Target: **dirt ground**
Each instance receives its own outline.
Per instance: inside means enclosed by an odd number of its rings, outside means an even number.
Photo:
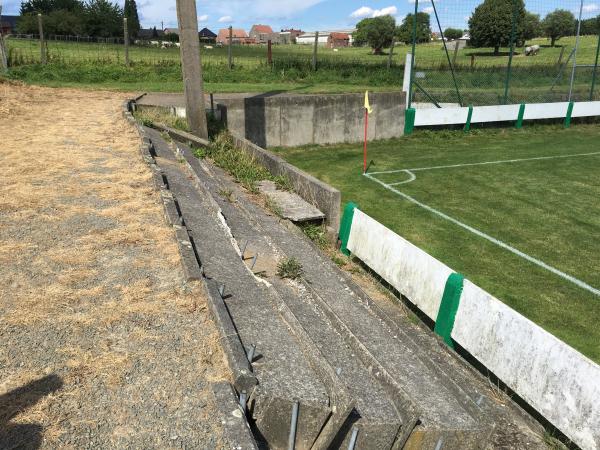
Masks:
[[[219,448],[221,433],[209,383],[227,376],[217,334],[197,285],[185,284],[173,231],[165,222],[158,194],[152,189],[151,174],[138,153],[139,137],[119,113],[124,94],[30,87],[0,82],[0,162],[3,172],[0,189],[0,448]]]

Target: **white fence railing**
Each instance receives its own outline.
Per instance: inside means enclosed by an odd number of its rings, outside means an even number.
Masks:
[[[398,235],[350,204],[346,208],[340,231],[343,251],[350,252],[364,262],[436,323],[436,330],[451,346],[454,341],[467,351],[577,445],[586,450],[600,450],[600,366],[541,328],[471,282],[454,273],[450,268]]]

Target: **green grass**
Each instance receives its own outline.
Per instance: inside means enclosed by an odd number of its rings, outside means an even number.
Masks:
[[[597,175],[600,168],[600,155],[592,156],[522,162],[518,163],[418,171],[416,181],[395,187],[419,201],[510,245],[596,288],[600,288],[600,202],[600,182]],[[600,362],[600,298],[553,274],[423,209],[361,175],[362,165],[362,145],[318,146],[275,150],[289,161],[341,190],[344,201],[356,201],[362,210],[445,263],[596,362]],[[579,125],[567,130],[551,125],[529,125],[523,130],[497,130],[475,131],[469,134],[459,131],[421,131],[403,139],[375,142],[370,145],[369,160],[375,161],[370,172],[389,170],[593,152],[599,151],[600,130],[597,125]],[[404,181],[408,176],[403,173],[376,176],[387,183]]]
[[[337,92],[358,92],[366,90],[398,90],[403,83],[404,61],[410,47],[403,45],[396,47],[391,68],[387,67],[387,56],[372,55],[368,48],[346,48],[335,51],[320,47],[318,70],[313,72],[311,65],[311,46],[295,45],[273,46],[273,66],[266,64],[266,46],[233,46],[234,69],[228,70],[226,48],[202,49],[204,76],[207,90],[214,92],[242,92],[289,91],[306,93]],[[110,44],[97,44],[49,41],[50,64],[44,67],[39,64],[38,42],[31,40],[8,39],[9,63],[11,67],[10,77],[32,83],[53,86],[74,86],[137,91],[178,91],[182,89],[179,50],[134,46],[130,50],[132,65],[129,69],[124,66],[123,46]],[[516,49],[510,94],[510,102],[564,101],[569,89],[569,69],[559,78],[555,88],[551,89],[559,71],[557,64],[562,47],[544,47],[537,57],[524,57],[522,48]],[[496,104],[503,99],[509,49],[501,49],[501,56],[496,56],[490,48],[476,49],[467,48],[459,51],[456,66],[457,80],[464,104]],[[440,102],[458,102],[453,83],[441,42],[418,45],[416,71],[420,73],[419,83]],[[588,99],[592,74],[591,68],[582,68],[577,71],[575,89],[576,99]],[[595,36],[583,36],[578,58],[578,64],[593,64],[597,40]],[[565,47],[563,62],[576,42],[574,37],[560,39],[559,44]],[[527,43],[546,44],[546,39],[538,39]],[[416,93],[416,101],[425,101],[423,94]],[[600,88],[595,91],[595,98],[600,97]],[[470,65],[474,55],[474,66]]]

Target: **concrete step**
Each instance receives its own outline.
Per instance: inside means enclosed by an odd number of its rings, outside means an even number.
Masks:
[[[404,421],[385,390],[369,372],[335,329],[307,290],[283,281],[270,269],[277,265],[272,263],[273,255],[283,256],[270,242],[268,236],[261,232],[261,228],[255,227],[250,216],[235,205],[237,200],[217,194],[225,190],[229,191],[231,187],[223,184],[215,178],[207,177],[206,182],[221,208],[234,237],[237,241],[239,246],[246,249],[247,260],[274,288],[273,296],[279,310],[288,309],[293,318],[287,322],[297,334],[299,340],[308,340],[318,349],[326,364],[331,367],[356,402],[356,413],[348,422],[335,441],[333,447],[347,446],[351,435],[351,428],[355,426],[359,429],[357,448],[366,449],[391,448],[397,437]],[[255,264],[250,262],[254,254],[260,256]]]
[[[348,280],[342,276],[332,262],[315,252],[313,247],[303,239],[293,236],[272,217],[268,216],[255,205],[240,198],[235,204],[221,205],[228,220],[234,215],[234,208],[244,210],[239,216],[245,216],[250,224],[244,229],[236,229],[234,222],[230,223],[235,235],[242,237],[250,229],[258,230],[270,240],[269,245],[275,254],[293,256],[300,260],[304,269],[306,282],[301,283],[298,288],[310,293],[304,300],[315,302],[336,332],[344,339],[346,344],[387,390],[388,396],[394,400],[396,408],[403,414],[407,424],[414,415],[419,423],[407,438],[406,445],[434,449],[441,441],[445,448],[480,448],[482,442],[487,441],[494,427],[468,395],[462,390],[443,372],[436,370],[435,364],[427,364],[422,361],[426,357],[415,344],[404,335],[394,331],[379,317],[371,312],[349,286]],[[235,191],[235,184],[227,184],[227,178],[217,175],[220,169],[212,168],[215,177],[219,178],[219,183],[212,183],[213,196],[224,186]]]
[[[253,276],[243,262],[217,206],[211,196],[195,183],[187,168],[158,133],[149,130],[149,134],[155,147],[157,163],[164,173],[193,240],[206,277],[216,280],[227,280],[224,292],[226,305],[242,342],[247,347],[256,344],[256,355],[251,365],[259,383],[250,395],[249,408],[255,420],[255,431],[275,448],[286,448],[293,404],[298,400],[301,405],[297,431],[298,438],[296,449],[310,449],[331,414],[330,399],[326,387],[312,368],[295,338],[265,297],[269,295],[267,285]]]
[[[307,202],[298,195],[292,192],[278,189],[275,183],[271,181],[265,180],[258,183],[258,188],[260,192],[272,201],[279,210],[279,214],[282,218],[290,220],[297,223],[316,221],[321,221],[325,219],[325,214],[315,207]]]

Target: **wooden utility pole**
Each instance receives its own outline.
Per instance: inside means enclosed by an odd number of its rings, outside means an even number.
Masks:
[[[180,49],[186,106],[186,114],[189,127],[192,132],[201,138],[208,139],[207,123],[203,87],[202,69],[200,55],[200,46],[199,42],[197,13],[195,0],[176,0],[178,21],[180,33]]]
[[[8,71],[8,66],[5,45],[1,27],[0,28],[0,70],[4,71]],[[1,25],[2,9],[2,1],[0,0],[0,23]]]
[[[38,22],[40,41],[40,46],[41,64],[44,65],[47,63],[47,58],[45,42],[43,27],[43,19],[42,14],[38,14]]]
[[[233,34],[233,30],[232,26],[229,26],[228,50],[228,68],[231,70],[233,66],[232,49]]]
[[[319,33],[317,30],[315,33],[314,45],[313,50],[312,61],[312,65],[313,71],[317,71],[317,53],[318,45]]]
[[[129,57],[129,42],[128,23],[128,19],[124,17],[123,21],[124,29],[124,54],[125,64],[128,68],[130,64]]]

